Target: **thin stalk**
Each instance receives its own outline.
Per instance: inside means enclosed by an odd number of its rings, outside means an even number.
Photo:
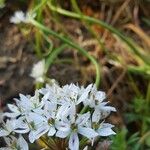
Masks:
[[[100,20],[96,19],[95,18],[84,15],[82,15],[68,11],[63,9],[59,7],[56,7],[51,4],[51,0],[47,3],[48,5],[51,10],[56,12],[60,14],[65,16],[70,17],[77,19],[83,19],[91,23],[94,23],[99,25],[105,28],[111,32],[115,34],[126,43],[135,54],[139,56],[142,60],[148,64],[150,64],[150,61],[149,56],[146,56],[141,53],[139,49],[137,49],[133,41],[129,38],[125,36],[119,31],[114,28],[106,23]]]
[[[49,148],[51,149],[49,150],[55,150],[55,146],[51,143],[52,144],[48,143],[47,142],[42,136],[39,140],[40,140]]]
[[[88,29],[90,33],[95,37],[99,44],[101,49],[105,51],[103,52],[107,52],[103,42],[102,41],[97,34],[91,27],[89,24],[90,23],[86,21],[88,20],[84,20],[84,17],[81,18],[83,19],[81,19],[83,23],[87,29],[87,31]],[[81,15],[82,16],[84,15],[81,11],[78,5],[76,0],[71,0],[71,1],[73,8],[76,12],[77,13]]]
[[[83,137],[80,142],[80,148],[84,148],[84,144],[85,146],[88,140],[87,138]]]
[[[38,31],[36,31],[35,34],[35,47],[36,53],[39,58],[42,58],[42,54],[41,49],[42,40],[41,33]],[[42,17],[43,5],[46,3],[41,2],[38,6],[38,8],[41,8],[36,10],[38,11],[36,12],[37,14],[37,20],[38,22],[42,22]]]
[[[80,114],[81,114],[85,113],[88,109],[89,107],[88,106],[84,106],[80,112]]]
[[[50,67],[58,55],[59,54],[67,47],[67,44],[64,44],[60,46],[60,47],[53,50],[51,54],[50,52],[50,54],[46,60],[46,63],[45,72],[47,72],[49,67]]]
[[[35,37],[35,49],[36,53],[39,58],[42,58],[41,45],[41,36],[39,32],[37,31],[36,30]]]
[[[146,78],[150,79],[150,67],[146,65],[136,66],[128,65],[127,68],[128,72],[136,74],[139,74],[145,77]]]
[[[46,50],[44,54],[43,55],[43,56],[47,56],[52,52],[53,48],[53,43],[49,38],[47,35],[42,32],[41,31],[42,36],[46,41],[49,45],[48,50]]]
[[[131,75],[128,73],[128,77],[130,81],[130,85],[131,85],[135,93],[138,97],[142,97],[140,96],[142,95],[140,91],[136,85]]]
[[[77,46],[79,45],[73,42],[69,39],[60,35],[57,33],[48,28],[36,21],[32,19],[31,22],[34,26],[40,29],[44,32],[46,32],[46,33],[51,35],[57,38],[67,44],[73,48],[74,48],[84,55],[85,56],[94,64],[96,71],[96,80],[95,82],[96,86],[99,86],[100,80],[100,67],[98,63],[97,62],[94,57],[89,54],[88,53],[87,51],[79,46]]]
[[[32,10],[32,13],[36,13],[36,11],[38,11],[41,7],[47,3],[47,0],[42,0],[40,4],[39,5],[35,5],[37,6]]]
[[[72,59],[68,58],[63,58],[65,59],[60,59],[55,61],[55,64],[62,64],[60,63],[73,64],[74,63]]]

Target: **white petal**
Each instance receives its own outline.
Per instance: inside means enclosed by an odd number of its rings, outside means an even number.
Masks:
[[[29,136],[29,141],[32,143],[36,140],[34,134],[34,132],[32,131],[30,131]]]
[[[58,121],[57,123],[56,121],[56,128],[61,131],[64,131],[65,132],[70,130],[70,124],[62,121]]]
[[[117,110],[113,107],[109,106],[104,106],[100,108],[101,114],[101,119],[103,119],[107,117],[110,113],[111,111],[115,112]]]
[[[56,133],[56,137],[63,138],[67,137],[69,135],[70,131],[65,131],[67,132],[63,131],[57,131]]]
[[[42,116],[39,114],[31,112],[32,113],[28,113],[26,116],[26,120],[27,118],[28,122],[34,122],[35,124],[36,125],[40,124],[44,122],[46,122],[46,118]]]
[[[2,115],[10,118],[15,118],[21,114],[19,113],[11,113],[7,112]]]
[[[22,150],[29,150],[28,144],[27,143],[24,138],[20,135],[20,136],[17,142],[18,147]]]
[[[70,150],[79,150],[79,139],[77,133],[75,133],[73,132],[70,137],[69,140],[69,146]]]
[[[85,146],[83,150],[88,150],[88,146]]]
[[[57,119],[62,119],[62,116],[63,118],[68,116],[70,111],[70,107],[71,108],[69,104],[67,103],[65,104],[64,104],[58,109],[57,116],[56,115]]]
[[[33,132],[35,139],[38,139],[48,131],[49,129],[48,125],[42,125],[41,127],[34,131]]]
[[[52,136],[56,133],[56,129],[52,126],[53,127],[50,127],[48,134],[48,136]]]
[[[97,131],[100,136],[107,136],[117,134],[110,128],[114,127],[114,126],[108,123],[103,123]]]
[[[50,92],[46,92],[48,93],[45,93],[42,99],[45,101],[49,99],[51,93]],[[41,93],[42,91],[43,90],[40,91]],[[42,93],[42,94],[43,94],[44,93]]]
[[[32,103],[29,99],[29,98],[22,94],[19,94],[20,98],[20,101],[18,102],[22,109],[25,110],[30,110],[33,104]]]
[[[10,132],[1,128],[0,129],[0,137],[6,136],[10,134]]]
[[[99,101],[97,102],[102,102],[106,97],[106,96],[105,92],[99,91],[97,93],[96,91],[95,99]]]
[[[98,133],[91,128],[82,127],[78,127],[78,133],[79,133],[86,137],[90,139],[92,138],[96,138],[94,137],[98,136]]]
[[[29,124],[27,124],[21,120],[14,120],[12,124],[11,125],[13,129],[14,132],[19,133],[26,133],[30,131],[30,129],[28,125]]]
[[[90,117],[90,112],[87,112],[87,113],[80,115],[78,115],[78,117],[76,121],[76,124],[81,125],[85,124],[85,122],[86,124]]]
[[[101,110],[106,111],[111,111],[116,112],[116,109],[114,107],[108,106],[104,106],[100,108]]]
[[[99,110],[97,109],[95,109],[92,116],[92,122],[97,122],[95,123],[99,122],[100,118],[101,118],[101,114]]]
[[[82,103],[80,102],[86,101],[86,100],[88,96],[89,92],[91,89],[93,85],[92,84],[88,85],[88,86],[84,91],[80,97],[77,102],[77,104]],[[85,103],[86,103],[87,102],[85,102]]]
[[[35,64],[34,65],[32,71],[30,75],[31,77],[35,78],[36,81],[43,82],[44,80],[43,75],[44,77],[45,65],[45,60],[44,59],[40,61]]]
[[[11,132],[15,129],[16,121],[17,120],[7,120],[5,125],[7,130],[10,132]]]
[[[6,105],[8,106],[9,110],[16,113],[20,113],[20,112],[17,106],[10,104]]]
[[[14,130],[14,132],[22,134],[28,133],[30,130],[28,129],[23,129],[19,130],[21,129],[18,129]]]

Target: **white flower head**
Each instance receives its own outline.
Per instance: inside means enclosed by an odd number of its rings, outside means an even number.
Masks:
[[[98,91],[95,85],[91,84],[86,87],[80,86],[73,84],[66,85],[62,87],[55,83],[54,83],[38,90],[36,90],[34,96],[27,96],[20,94],[18,99],[15,99],[15,104],[8,104],[9,112],[3,113],[2,117],[7,117],[5,123],[2,119],[3,126],[0,130],[0,136],[5,138],[11,136],[11,134],[15,135],[19,134],[19,138],[10,141],[16,141],[16,145],[18,145],[23,150],[28,150],[28,146],[23,138],[22,134],[27,134],[28,140],[30,143],[34,143],[35,141],[39,139],[43,136],[48,137],[66,138],[68,141],[68,146],[70,150],[79,150],[80,145],[80,141],[84,136],[91,141],[91,145],[93,145],[95,139],[99,136],[108,136],[116,134],[112,129],[114,126],[108,123],[105,123],[105,118],[112,112],[116,111],[115,107],[108,106],[108,102],[105,102],[106,97],[105,92]],[[44,71],[45,61],[43,60],[34,65],[31,75],[36,81],[40,82],[44,82]],[[7,139],[8,143],[7,146],[12,144]],[[25,144],[25,148],[21,146]],[[9,147],[4,149],[11,148]]]
[[[44,82],[44,78],[45,68],[45,60],[42,60],[40,61],[35,64],[34,65],[31,72],[30,76],[34,78],[36,82]]]
[[[26,23],[30,23],[30,20],[34,18],[35,18],[36,14],[34,14],[31,12],[23,13],[25,12],[18,10],[20,11],[16,11],[12,17],[10,18],[10,22],[15,24]]]

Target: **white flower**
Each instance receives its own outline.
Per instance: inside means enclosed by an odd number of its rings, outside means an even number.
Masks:
[[[0,137],[7,136],[14,130],[13,122],[11,120],[7,120],[5,124],[3,122],[3,127],[0,128]]]
[[[43,126],[45,122],[47,122],[46,118],[43,116],[41,116],[41,115],[34,112],[31,112],[25,115],[25,119],[28,123],[30,127],[29,137],[29,141],[32,143],[41,136],[47,132],[47,131],[44,130],[43,132],[42,127],[46,127],[44,126]]]
[[[20,99],[15,99],[16,103],[16,105],[10,104],[8,104],[8,107],[11,112],[8,112],[4,113],[4,117],[5,116],[12,118],[15,118],[20,115],[24,115],[31,112],[32,111],[40,113],[43,113],[40,111],[42,111],[41,109],[44,105],[43,101],[40,101],[39,98],[39,93],[37,89],[35,92],[35,95],[33,97],[27,96],[26,96],[22,94],[18,95],[20,96]]]
[[[115,108],[110,106],[106,106],[107,102],[104,102],[100,103],[101,104],[95,106],[95,109],[92,115],[92,122],[98,122],[103,119],[107,117],[110,113],[112,110],[112,112],[116,112],[116,109]]]
[[[56,131],[55,126],[55,122],[56,110],[57,108],[55,103],[53,104],[51,104],[51,103],[47,101],[48,102],[44,105],[43,110],[44,108],[43,113],[40,114],[39,112],[38,114],[35,112],[30,112],[30,113],[26,115],[26,119],[28,123],[32,126],[29,134],[29,141],[32,143],[46,133],[47,133],[48,136],[52,136],[54,135]]]
[[[115,135],[116,134],[112,129],[114,126],[108,123],[103,123],[101,124],[100,125],[100,126],[97,131],[100,136],[106,136]]]
[[[20,134],[18,139],[13,136],[7,137],[4,138],[5,141],[7,145],[7,147],[0,148],[0,150],[29,150],[28,144],[27,143],[24,138],[23,138]]]
[[[15,24],[19,24],[23,22],[24,23],[29,23],[31,19],[33,19],[36,15],[31,13],[31,12],[24,13],[23,11],[17,11],[13,14],[15,15],[10,18],[10,22]]]
[[[79,142],[78,133],[86,137],[91,140],[97,136],[98,136],[98,133],[95,131],[90,127],[88,122],[90,121],[90,114],[89,112],[78,116],[76,120],[74,121],[76,122],[70,122],[69,120],[61,121],[60,120],[60,124],[59,122],[56,127],[58,130],[56,134],[57,137],[64,138],[68,136],[69,135],[70,135],[69,142],[69,148],[72,150],[78,150],[79,148]]]
[[[34,78],[36,82],[44,82],[44,78],[45,68],[45,60],[42,60],[40,61],[35,64],[34,65],[31,72],[30,76]]]
[[[19,118],[20,119],[15,119],[7,120],[6,123],[3,123],[3,127],[0,128],[0,137],[7,136],[11,134],[13,132],[19,133],[23,134],[29,132],[30,128],[29,130],[28,124],[27,124],[22,120]]]
[[[58,101],[60,101],[60,99],[62,91],[61,87],[54,83],[54,84],[51,85],[53,86],[46,85],[46,88],[42,88],[38,91],[43,95],[43,99],[42,97],[43,101],[47,102],[45,101],[50,101],[51,103],[62,103]]]
[[[22,22],[26,22],[26,16],[24,12],[20,11],[17,11],[13,14],[15,15],[10,18],[10,22],[13,23],[18,24]]]
[[[106,96],[105,92],[101,91],[97,91],[97,89],[95,85],[92,85],[88,88],[90,88],[88,91],[88,96],[86,100],[84,101],[83,101],[85,106],[89,106],[89,107],[93,108],[100,104],[101,104],[101,103],[106,97]]]

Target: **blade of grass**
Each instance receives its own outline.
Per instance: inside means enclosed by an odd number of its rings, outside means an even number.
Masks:
[[[90,33],[95,37],[99,44],[101,49],[105,52],[107,52],[106,48],[103,42],[97,34],[91,27],[87,21],[88,20],[84,20],[84,17],[81,18],[83,19],[81,19],[83,23]],[[74,10],[79,14],[82,16],[84,15],[83,14],[78,6],[78,5],[76,0],[71,0],[72,5]]]
[[[149,47],[150,49],[150,37],[146,34],[145,33],[141,28],[133,24],[128,24],[124,26],[124,27],[129,29],[136,33],[138,35],[140,35],[138,36],[142,38],[140,39],[144,39],[143,40]]]
[[[149,79],[150,79],[150,67],[145,65],[143,66],[134,66],[128,65],[127,68],[130,73],[140,74],[144,76]]]
[[[36,21],[32,19],[31,22],[34,26],[40,29],[48,34],[49,34],[57,38],[67,44],[73,48],[74,48],[84,55],[86,57],[94,64],[96,71],[96,79],[95,83],[98,87],[99,86],[100,80],[100,67],[98,63],[97,62],[94,57],[89,54],[88,53],[87,51],[79,46],[75,43],[71,41],[71,40],[67,38],[62,36],[48,28]]]
[[[41,33],[37,30],[35,33],[35,49],[36,53],[39,58],[42,58],[42,54],[41,50],[42,40]],[[44,5],[46,2],[46,0],[44,0],[40,2],[41,3],[37,5],[35,1],[35,4],[34,5],[36,6],[32,12],[33,13],[37,12],[36,13],[36,17],[37,21],[42,23],[43,19],[43,18],[42,14]]]
[[[36,13],[40,8],[41,10],[41,6],[42,8],[44,4],[45,5],[47,2],[47,0],[42,0],[40,4],[36,5],[36,6],[32,11],[32,13]]]
[[[45,72],[47,72],[49,68],[52,64],[58,55],[59,54],[67,47],[67,44],[64,44],[60,46],[60,47],[53,50],[52,53],[49,53],[51,54],[47,57],[46,62]]]
[[[82,15],[68,11],[63,9],[59,7],[56,7],[51,4],[51,0],[47,3],[48,5],[51,10],[56,12],[60,14],[65,16],[70,17],[77,19],[83,19],[87,21],[89,21],[89,23],[92,23],[97,24],[105,28],[111,32],[115,34],[123,40],[130,48],[133,52],[137,55],[145,62],[150,65],[150,60],[149,56],[146,56],[142,54],[141,53],[139,49],[138,50],[134,43],[131,39],[125,36],[119,31],[106,23],[100,20],[96,19],[95,18],[84,15]]]

